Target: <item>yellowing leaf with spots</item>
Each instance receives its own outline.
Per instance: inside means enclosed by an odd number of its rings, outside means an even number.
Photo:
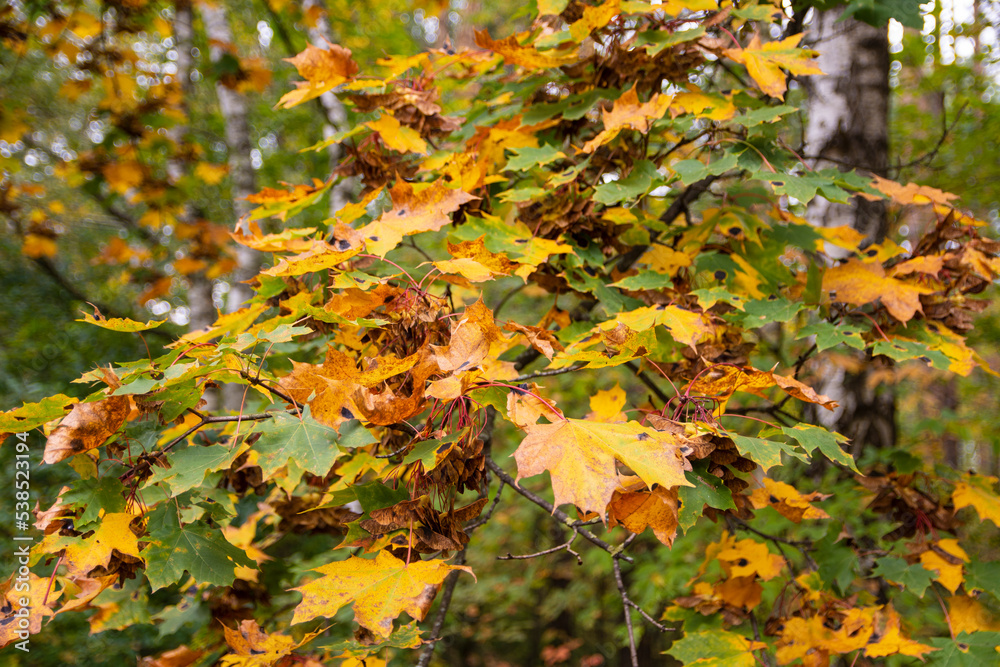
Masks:
[[[620,484],[616,461],[624,464],[649,486],[658,484],[667,488],[678,486],[692,486],[683,473],[691,467],[682,452],[682,441],[674,435],[645,427],[636,422],[604,423],[575,419],[563,419],[547,424],[528,424],[523,427],[527,435],[514,454],[518,469],[517,479],[533,476],[546,471],[550,472],[556,505],[573,504],[585,512],[595,512],[605,519],[607,506]]]
[[[785,561],[780,555],[770,553],[767,545],[748,538],[739,541],[718,553],[716,558],[723,563],[729,576],[738,577],[755,575],[764,580],[769,580],[781,574]]]
[[[404,611],[417,621],[424,619],[443,580],[454,569],[472,574],[472,570],[465,566],[450,565],[440,560],[413,560],[408,564],[385,551],[380,551],[374,560],[355,557],[325,565],[315,569],[322,576],[292,590],[300,592],[304,598],[295,609],[292,623],[302,623],[318,617],[333,618],[339,609],[348,604],[352,605],[356,622],[379,637],[386,638],[392,633],[394,619]]]
[[[110,513],[103,516],[99,526],[91,536],[86,539],[62,537],[55,533],[47,536],[40,546],[44,553],[53,553],[58,550],[65,549],[61,563],[65,566],[70,577],[86,576],[98,568],[108,569],[113,558],[128,564],[140,564],[144,560],[139,551],[137,532],[131,528],[132,523],[137,519],[136,515],[125,513]]]
[[[761,90],[772,97],[783,99],[787,86],[783,69],[794,75],[824,74],[813,59],[819,54],[815,51],[796,48],[803,36],[803,32],[779,41],[762,44],[759,34],[754,36],[746,48],[735,48],[723,50],[725,55],[735,61],[746,66],[749,75],[760,86]]]
[[[482,282],[506,275],[517,274],[524,279],[533,271],[532,267],[511,261],[504,253],[493,253],[486,249],[484,240],[481,238],[473,241],[464,241],[457,244],[448,243],[448,251],[454,259],[450,260],[437,261],[433,263],[442,273],[460,275],[473,282]]]
[[[383,214],[380,218],[369,223],[359,230],[370,253],[383,257],[399,243],[405,236],[427,231],[436,231],[451,222],[450,214],[459,209],[461,205],[477,198],[461,190],[449,188],[440,180],[419,190],[400,178],[390,192],[393,204],[393,208]]]
[[[856,259],[850,259],[847,263],[827,269],[822,279],[822,287],[825,292],[835,292],[833,298],[838,301],[860,306],[881,300],[889,314],[899,321],[905,323],[912,319],[917,312],[923,312],[919,296],[935,292],[932,288],[914,284],[886,276],[882,264],[862,262]]]
[[[823,510],[812,505],[813,501],[822,500],[830,496],[816,492],[808,494],[802,494],[794,487],[788,484],[768,478],[763,478],[764,487],[755,489],[751,496],[751,502],[756,510],[770,506],[787,518],[796,523],[800,523],[802,519],[820,519],[829,518],[828,514]]]

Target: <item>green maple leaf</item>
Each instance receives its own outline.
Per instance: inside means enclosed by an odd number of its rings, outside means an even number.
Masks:
[[[203,523],[197,522],[182,526],[176,508],[170,503],[162,503],[149,515],[148,536],[149,545],[142,553],[147,563],[146,574],[153,591],[178,582],[186,571],[198,582],[223,586],[230,585],[235,578],[235,566],[257,567],[255,563],[241,550],[231,544],[217,531]]]

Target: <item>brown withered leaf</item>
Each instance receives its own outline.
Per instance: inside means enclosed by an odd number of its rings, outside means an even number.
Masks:
[[[651,528],[658,541],[670,547],[675,539],[678,526],[678,488],[668,489],[657,485],[652,491],[647,490],[629,491],[616,490],[608,508],[609,526],[622,525],[632,533],[640,534],[647,528]]]
[[[74,404],[72,410],[52,433],[47,440],[42,460],[48,464],[54,464],[76,454],[88,451],[101,446],[125,422],[131,408],[128,396],[114,396],[95,402]]]
[[[507,340],[495,323],[492,311],[486,307],[481,298],[477,302],[467,307],[452,331],[449,344],[445,346],[431,346],[435,360],[440,370],[447,372],[461,372],[476,368],[490,355],[491,347],[496,343]]]
[[[544,355],[547,359],[551,360],[555,352],[564,349],[555,336],[553,331],[539,327],[522,325],[514,322],[508,322],[504,325],[504,329],[511,332],[522,334],[533,348]]]
[[[800,400],[820,405],[831,411],[838,405],[833,399],[819,394],[809,386],[791,377],[749,367],[739,367],[732,365],[719,365],[701,374],[689,387],[690,392],[718,398],[721,401],[725,401],[737,391],[745,392],[766,398],[765,390],[775,387]]]

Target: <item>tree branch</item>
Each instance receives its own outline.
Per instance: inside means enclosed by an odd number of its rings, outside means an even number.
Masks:
[[[485,462],[488,468],[509,485],[518,493],[529,500],[550,513],[555,519],[595,545],[610,554],[631,563],[635,562],[631,557],[620,555],[620,549],[612,546],[578,524],[569,516],[535,494],[519,486],[512,477],[503,470],[491,457],[487,456]]]

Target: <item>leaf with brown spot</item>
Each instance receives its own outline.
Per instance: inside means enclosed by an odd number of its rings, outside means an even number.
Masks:
[[[43,455],[43,461],[48,464],[54,464],[67,458],[99,447],[124,423],[130,411],[129,397],[125,396],[114,396],[95,402],[74,404],[71,412],[60,423],[48,438]]]
[[[504,326],[505,330],[523,335],[532,348],[543,354],[547,359],[551,360],[555,352],[564,349],[556,337],[553,331],[539,327],[522,325],[514,322],[507,322]]]
[[[822,500],[831,496],[817,492],[802,494],[791,485],[764,477],[763,481],[764,487],[755,489],[750,498],[754,508],[759,509],[770,506],[795,523],[799,523],[804,519],[820,519],[829,518],[828,514],[823,510],[812,505],[813,501]]]
[[[369,252],[382,258],[406,236],[427,231],[436,231],[451,223],[450,215],[464,204],[478,198],[461,190],[450,188],[441,179],[419,189],[400,179],[390,190],[393,208],[359,230],[364,239]]]
[[[905,282],[885,275],[885,271],[881,264],[863,262],[853,258],[848,263],[826,269],[821,286],[825,292],[835,292],[835,300],[859,306],[877,302],[880,298],[890,315],[899,321],[905,323],[912,319],[917,312],[923,312],[919,297],[923,294],[934,293],[933,289]]]
[[[441,370],[447,372],[461,372],[476,368],[489,356],[493,345],[507,339],[495,324],[493,314],[481,299],[466,308],[461,318],[453,329],[449,344],[444,346],[431,346],[436,363]]]

